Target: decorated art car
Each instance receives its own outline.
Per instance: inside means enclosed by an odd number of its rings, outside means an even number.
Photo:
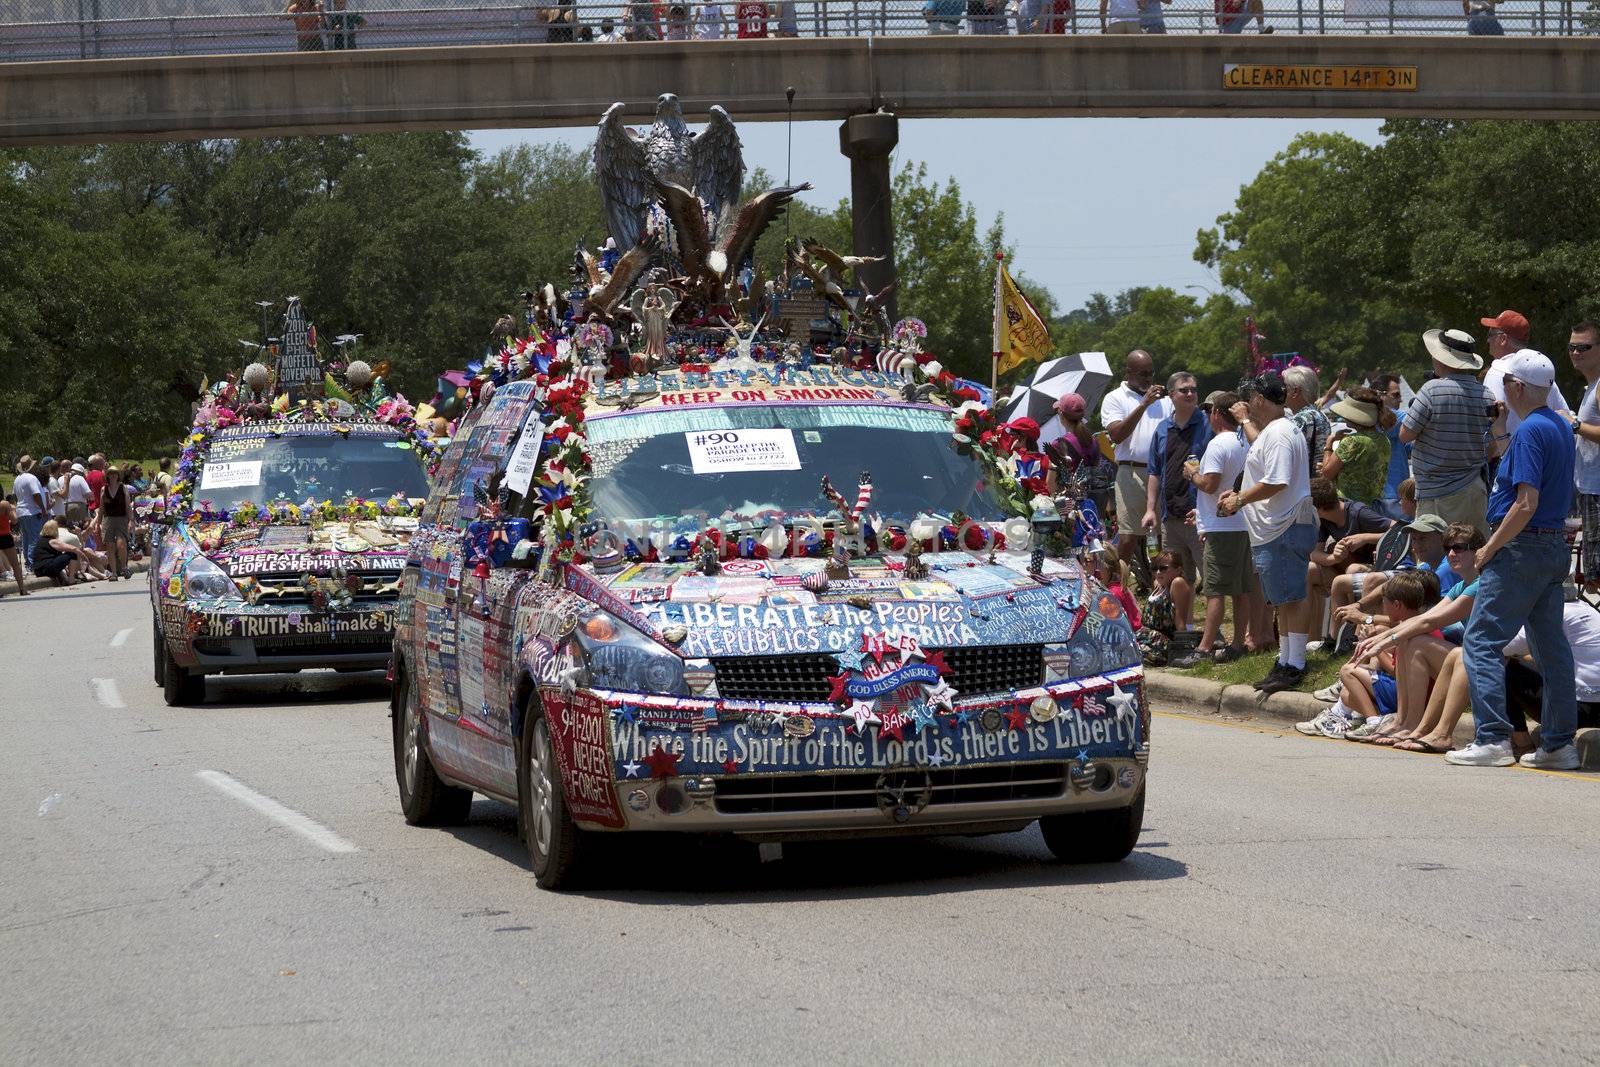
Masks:
[[[1038,539],[1060,520],[1053,508],[1035,525],[1030,453],[976,430],[988,413],[947,404],[950,378],[931,362],[902,361],[902,374],[812,363],[808,368],[731,356],[717,364],[589,383],[569,375],[561,342],[508,347],[505,381],[465,418],[445,456],[404,571],[392,675],[395,756],[402,808],[414,824],[462,820],[475,791],[516,806],[540,885],[558,886],[575,866],[591,833],[644,830],[728,833],[759,842],[820,834],[996,833],[1040,822],[1050,848],[1071,860],[1118,860],[1132,848],[1142,820],[1150,728],[1135,637],[1118,603],[1071,558],[1049,558]],[[848,476],[858,481],[850,499],[831,487]]]
[[[206,675],[272,673],[321,668],[356,671],[385,668],[392,643],[400,574],[438,452],[401,396],[362,409],[349,403],[245,404],[236,400],[243,386],[228,383],[201,408],[180,460],[172,495],[150,515],[157,526],[150,577],[155,678],[172,706],[204,701]]]

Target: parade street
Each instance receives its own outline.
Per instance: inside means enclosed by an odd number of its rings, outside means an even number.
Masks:
[[[170,709],[151,680],[151,605],[142,581],[46,592],[0,603],[0,633],[8,667],[0,730],[0,1054],[6,1062],[502,1061],[583,1063],[820,1062],[1597,1062],[1593,1012],[1600,999],[1600,780],[1590,775],[1446,766],[1441,758],[1299,736],[1276,727],[1156,714],[1145,833],[1125,864],[1074,868],[1053,863],[1036,829],[997,838],[792,845],[764,864],[753,846],[676,839],[611,841],[593,884],[562,894],[536,889],[511,808],[479,798],[464,829],[409,828],[397,804],[384,680],[378,674],[209,679],[205,705]]]

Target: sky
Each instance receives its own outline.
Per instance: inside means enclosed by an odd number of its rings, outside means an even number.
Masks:
[[[1301,119],[1209,118],[1183,119],[1061,118],[1053,119],[902,119],[895,164],[922,162],[939,183],[953,178],[977,211],[981,230],[1003,212],[1008,240],[1017,249],[1011,269],[1048,288],[1064,312],[1079,307],[1096,291],[1111,295],[1133,286],[1220,288],[1217,278],[1192,258],[1196,233],[1230,210],[1242,185],[1301,131],[1342,132],[1371,144],[1379,141],[1378,120],[1320,121]],[[825,209],[849,195],[849,164],[838,150],[837,122],[796,122],[793,128],[793,178],[816,187],[804,198]],[[747,167],[761,167],[780,179],[785,173],[787,131],[783,123],[746,123],[739,126]],[[593,129],[477,131],[470,136],[474,146],[488,154],[512,145],[556,142],[580,148],[592,144]],[[1203,290],[1188,290],[1202,300]]]

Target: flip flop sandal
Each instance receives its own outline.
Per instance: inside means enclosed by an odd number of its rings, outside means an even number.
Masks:
[[[1397,750],[1430,754],[1443,754],[1448,748],[1435,745],[1422,739],[1413,738],[1398,743],[1394,746]]]
[[[1403,739],[1399,738],[1394,735],[1386,735],[1370,739],[1374,744],[1387,747],[1391,747],[1396,745],[1405,740],[1411,740],[1407,738]]]

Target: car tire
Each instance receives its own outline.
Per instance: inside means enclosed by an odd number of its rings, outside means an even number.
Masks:
[[[161,674],[165,701],[168,706],[177,707],[197,705],[205,703],[205,673],[192,671],[177,664],[163,641]]]
[[[156,686],[164,686],[166,655],[166,643],[164,635],[158,623],[153,622],[152,627],[153,659],[153,678]]]
[[[1124,808],[1041,817],[1039,823],[1046,845],[1057,859],[1067,863],[1107,863],[1122,861],[1133,851],[1142,828],[1146,792],[1141,787],[1133,802]]]
[[[420,826],[446,826],[463,824],[469,816],[473,795],[471,790],[449,785],[440,778],[431,761],[426,742],[425,718],[416,694],[407,677],[402,673],[397,680],[401,693],[393,718],[393,733],[395,768],[402,811],[408,824]]]
[[[574,870],[579,866],[585,835],[573,822],[566,804],[559,768],[556,764],[548,722],[536,696],[529,696],[519,743],[518,776],[518,828],[527,846],[536,883],[543,889],[554,890],[571,884]]]

